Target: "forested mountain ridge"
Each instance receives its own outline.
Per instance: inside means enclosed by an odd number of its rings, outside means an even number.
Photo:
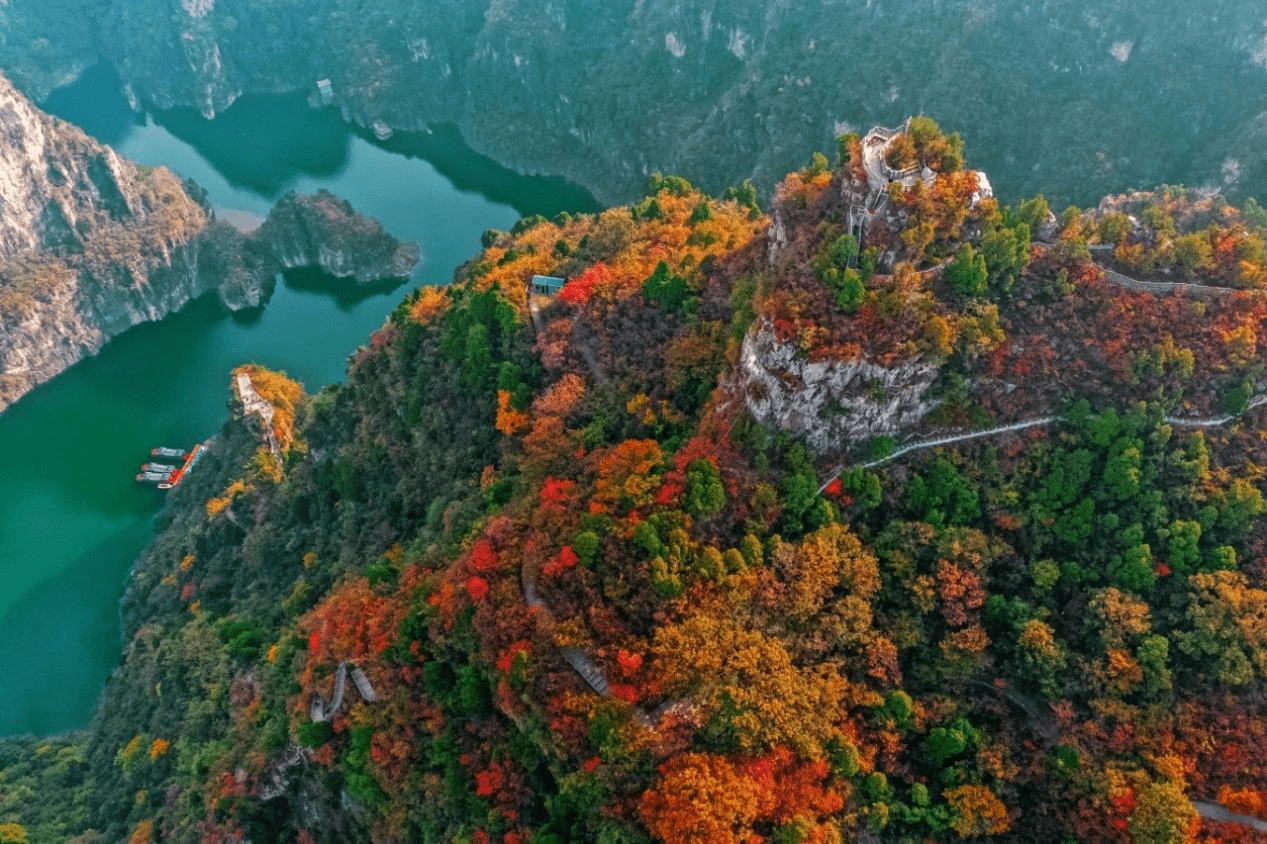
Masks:
[[[1013,198],[1043,190],[1063,201],[1093,202],[1106,193],[1165,181],[1224,185],[1245,195],[1263,195],[1262,159],[1249,153],[1264,142],[1267,53],[1263,16],[1254,4],[1222,0],[1197,7],[1175,0],[1100,2],[1092,8],[1071,0],[934,0],[896,5],[857,0],[715,2],[711,0],[585,3],[577,0],[323,2],[226,0],[13,0],[0,8],[0,66],[36,100],[101,59],[111,63],[134,102],[220,113],[242,94],[303,91],[367,128],[419,131],[438,123],[455,123],[471,146],[516,169],[565,175],[607,202],[630,200],[652,170],[681,173],[712,191],[750,174],[764,191],[800,160],[805,149],[829,144],[836,133],[923,112],[968,131],[972,147],[1004,195]]]
[[[526,219],[509,232],[492,231],[450,288],[416,290],[352,358],[346,384],[309,396],[285,377],[253,367],[240,371],[274,410],[268,433],[237,399],[203,466],[175,494],[124,598],[127,650],[86,737],[3,746],[0,817],[33,841],[727,841],[964,840],[1163,842],[1252,840],[1248,827],[1198,820],[1193,799],[1218,800],[1242,815],[1263,815],[1267,581],[1261,392],[1263,214],[1174,188],[1051,217],[1042,198],[1002,209],[964,162],[962,142],[919,118],[880,145],[846,135],[835,167],[822,155],[781,183],[767,217],[749,184],[712,200],[676,177],[655,177],[641,202],[589,216]],[[1045,426],[840,473],[909,440],[1039,416],[1060,417]],[[1203,291],[1159,295],[1117,285],[1096,261],[1122,272],[1197,283]],[[568,279],[553,299],[528,295],[534,273]],[[1163,420],[1224,414],[1230,423],[1189,428]],[[793,417],[771,384],[791,395],[814,394]]]

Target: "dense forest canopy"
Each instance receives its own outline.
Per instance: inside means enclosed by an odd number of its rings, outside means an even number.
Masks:
[[[0,745],[0,841],[147,841],[782,842],[1011,840],[1174,844],[1254,841],[1250,826],[1199,818],[1202,801],[1267,818],[1267,546],[1260,334],[1267,312],[1263,209],[1173,187],[1052,214],[1041,197],[1005,208],[965,164],[962,141],[917,117],[882,150],[893,179],[878,187],[868,173],[867,138],[844,136],[834,163],[821,153],[783,180],[767,213],[749,183],[713,199],[678,177],[654,176],[642,201],[590,215],[524,219],[511,231],[492,231],[450,288],[415,290],[352,358],[346,383],[309,396],[281,373],[240,369],[274,410],[268,427],[238,404],[200,471],[176,492],[124,598],[127,649],[88,734]],[[556,297],[533,296],[527,282],[537,273],[567,279]],[[1017,424],[1014,430],[904,450],[931,441]]]
[[[645,0],[596,4],[582,0],[326,0],[315,5],[307,0],[11,0],[0,7],[0,70],[36,101],[98,63],[108,66],[134,108],[179,109],[160,119],[172,126],[229,111],[238,98],[291,91],[368,130],[413,133],[455,125],[472,147],[515,169],[565,175],[610,204],[635,198],[649,169],[681,173],[712,192],[750,175],[764,193],[815,146],[824,147],[841,131],[895,123],[920,110],[960,129],[1004,196],[1012,200],[1041,191],[1064,202],[1095,203],[1103,194],[1166,181],[1216,185],[1241,197],[1263,193],[1267,180],[1261,149],[1266,135],[1267,29],[1260,6],[1238,0],[1208,0],[1199,6],[1183,0],[942,0],[897,4],[855,0]]]

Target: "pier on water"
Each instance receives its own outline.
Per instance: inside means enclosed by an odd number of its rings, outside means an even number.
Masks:
[[[140,472],[134,477],[137,482],[155,484],[159,490],[169,490],[175,488],[193,468],[205,452],[205,446],[200,443],[188,452],[182,449],[159,446],[151,450],[151,458],[184,460],[180,465],[153,461],[142,464]]]

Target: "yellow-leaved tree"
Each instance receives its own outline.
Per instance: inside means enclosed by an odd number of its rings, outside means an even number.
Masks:
[[[1003,834],[1009,830],[1010,824],[1007,808],[997,796],[987,787],[973,784],[968,784],[948,790],[945,796],[956,813],[951,825],[961,838]]]
[[[7,823],[0,823],[0,844],[27,844],[28,840],[28,833],[24,826],[18,823],[11,822]]]

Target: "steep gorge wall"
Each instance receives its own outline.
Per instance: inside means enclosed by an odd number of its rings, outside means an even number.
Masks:
[[[198,271],[199,236],[210,223],[210,211],[168,170],[142,168],[123,159],[76,128],[38,111],[7,82],[0,81],[0,270],[0,410],[31,388],[100,348],[112,336],[139,322],[161,318],[216,285]]]
[[[217,220],[196,184],[184,183],[166,168],[150,169],[129,162],[69,124],[40,112],[4,79],[0,77],[0,411],[34,387],[98,350],[112,337],[141,322],[158,320],[213,289],[229,310],[263,305],[279,270],[294,266],[317,266],[330,273],[363,282],[407,276],[419,258],[417,245],[403,243],[388,235],[377,222],[355,213],[350,205],[328,194],[284,197],[260,229],[248,236]]]
[[[349,120],[381,129],[416,130],[437,122],[454,122],[474,147],[515,168],[568,175],[610,202],[637,194],[649,170],[681,173],[713,192],[746,173],[767,187],[815,147],[828,149],[837,130],[887,124],[923,110],[945,124],[968,127],[968,145],[1005,197],[1045,190],[1058,202],[1088,201],[1131,184],[1225,182],[1250,194],[1267,184],[1267,165],[1243,151],[1267,138],[1267,113],[1254,97],[1210,97],[1211,90],[1259,91],[1267,80],[1267,27],[1254,5],[1222,0],[1198,8],[1167,0],[1146,8],[1121,0],[1088,6],[1071,0],[881,4],[864,0],[740,2],[646,0],[596,4],[570,0],[463,0],[300,3],[296,0],[12,0],[0,9],[0,65],[38,98],[102,57],[114,63],[133,101],[219,113],[245,92],[307,91],[318,102],[317,81],[330,80],[329,98]],[[1189,58],[1194,43],[1202,44],[1202,62]]]

